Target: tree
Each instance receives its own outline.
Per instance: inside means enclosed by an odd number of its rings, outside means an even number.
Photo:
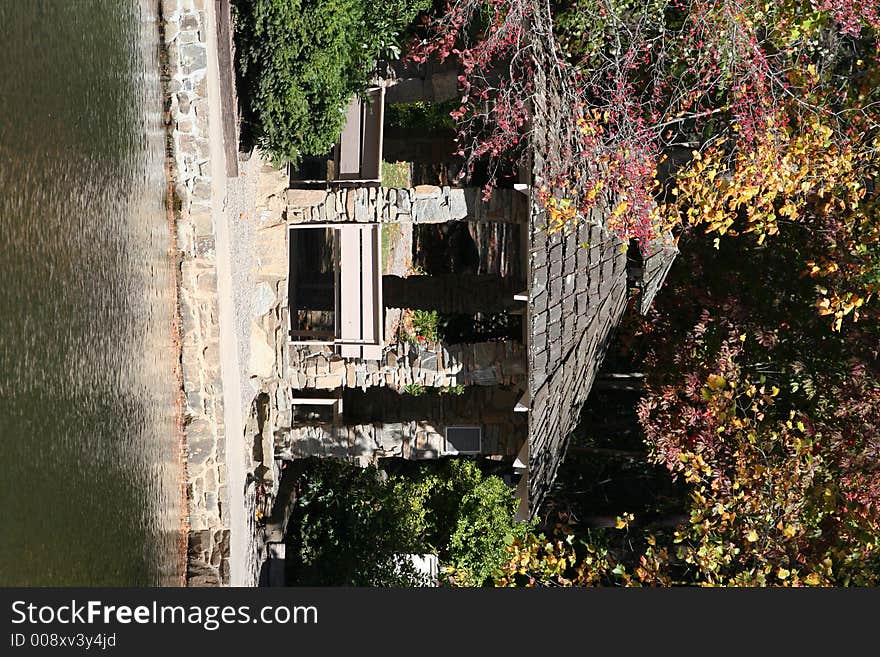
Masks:
[[[530,525],[513,520],[519,501],[513,497],[511,489],[497,476],[484,476],[472,461],[447,461],[436,473],[422,474],[419,484],[427,494],[428,523],[431,528],[426,538],[429,544],[437,549],[445,566],[446,581],[457,586],[480,586],[490,578],[493,572],[506,558],[506,546],[517,537],[524,536]]]
[[[422,537],[426,529],[425,513],[421,497],[408,495],[407,487],[403,481],[383,482],[375,468],[363,469],[340,460],[313,458],[303,464],[303,472],[298,483],[296,500],[289,519],[286,537],[289,583],[296,585],[399,586],[412,586],[424,583],[404,555],[424,552]]]
[[[366,3],[355,0],[238,0],[235,4],[235,29],[237,61],[246,119],[256,141],[276,160],[296,162],[302,155],[322,155],[328,152],[340,135],[345,117],[345,108],[355,94],[364,91],[378,57],[394,56],[405,29],[419,11],[430,5],[430,0],[382,0]]]
[[[552,230],[561,230],[597,209],[625,242],[635,239],[643,248],[684,225],[697,225],[717,234],[748,232],[760,241],[797,222],[816,235],[814,252],[796,266],[823,280],[815,295],[819,312],[832,316],[835,329],[876,295],[880,268],[877,249],[866,245],[878,238],[876,187],[879,118],[877,10],[862,11],[850,2],[723,0],[573,0],[558,2],[519,0],[450,0],[426,20],[420,38],[409,50],[413,59],[458,57],[463,103],[452,114],[459,124],[459,146],[470,170],[483,159],[522,158],[527,143],[537,149],[535,181]]]
[[[655,458],[691,485],[690,523],[677,531],[676,540],[685,561],[693,567],[696,581],[716,585],[796,584],[873,585],[878,582],[878,541],[880,537],[880,469],[876,466],[879,381],[861,369],[851,371],[848,381],[823,382],[813,412],[783,404],[780,388],[743,370],[739,337],[731,335],[722,342],[717,363],[688,374],[679,385],[666,385],[649,396],[643,407],[649,442],[654,445]],[[700,382],[700,376],[707,370],[712,371]]]
[[[529,524],[514,522],[513,515],[518,503],[509,487],[498,477],[484,476],[474,462],[461,460],[449,460],[434,466],[426,465],[410,476],[398,475],[383,477],[374,466],[363,469],[339,460],[314,458],[302,462],[295,503],[289,519],[286,538],[290,582],[297,585],[413,586],[425,584],[424,580],[413,568],[406,555],[436,553],[446,573],[442,582],[459,586],[477,586],[483,584],[506,558],[505,546],[527,531]]]
[[[650,511],[631,496],[607,500],[618,516],[617,528],[588,528],[581,524],[591,513],[591,507],[561,504],[544,508],[566,512],[547,528],[509,546],[510,560],[495,575],[496,585],[567,586],[633,586],[656,585],[745,586],[876,585],[880,580],[880,426],[880,370],[877,359],[880,335],[876,321],[849,325],[836,332],[813,309],[809,294],[814,282],[795,267],[813,236],[802,230],[785,241],[761,245],[744,235],[724,239],[715,249],[712,235],[694,235],[686,243],[664,293],[659,296],[649,317],[628,328],[634,335],[623,342],[630,358],[641,363],[646,374],[645,396],[638,409],[650,462],[662,466],[680,485],[686,518],[671,530],[651,523]],[[606,478],[620,476],[619,472],[604,470]]]
[[[660,299],[654,316],[646,325],[647,394],[640,406],[640,416],[654,460],[689,485],[690,521],[679,528],[670,551],[686,564],[683,581],[715,585],[875,584],[880,576],[880,468],[877,461],[880,388],[876,357],[879,344],[876,324],[834,333],[812,310],[807,293],[811,283],[789,264],[800,257],[800,245],[793,239],[768,249],[739,237],[721,244],[718,252],[708,244],[685,253],[687,276],[679,276],[674,293]]]

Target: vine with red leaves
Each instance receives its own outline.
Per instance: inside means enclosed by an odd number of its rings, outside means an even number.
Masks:
[[[710,151],[720,159],[719,180],[703,180],[708,190],[739,172],[742,190],[763,187],[772,171],[789,171],[791,135],[817,129],[825,149],[832,143],[838,152],[856,154],[842,184],[864,183],[875,165],[877,122],[875,90],[869,88],[878,62],[873,32],[878,26],[877,11],[846,2],[727,0],[577,0],[552,4],[547,0],[449,0],[424,20],[419,37],[410,44],[409,57],[414,60],[459,58],[462,103],[453,113],[459,128],[459,154],[466,158],[465,176],[480,162],[490,166],[487,196],[497,183],[502,159],[520,164],[529,144],[535,149],[534,181],[551,230],[562,230],[597,209],[620,238],[647,245],[684,223],[704,223],[700,207],[709,215],[716,209],[676,191],[678,175],[689,170],[694,154]],[[749,199],[747,194],[729,205],[730,212],[741,214]],[[786,206],[785,198],[769,201],[772,212]],[[800,193],[821,193],[821,186],[806,185]],[[871,64],[859,73],[864,57]],[[749,155],[760,151],[760,161]]]

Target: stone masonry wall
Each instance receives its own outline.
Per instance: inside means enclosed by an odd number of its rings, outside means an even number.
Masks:
[[[218,311],[208,134],[207,65],[207,22],[213,15],[208,0],[162,0],[161,6],[167,62],[166,120],[169,125],[174,159],[175,198],[178,206],[177,221],[178,248],[181,255],[180,308],[182,335],[182,367],[186,397],[185,428],[188,453],[189,530],[187,580],[189,586],[214,586],[229,583],[229,525],[226,482],[222,388],[220,379]]]
[[[284,345],[287,354],[283,376],[295,389],[319,389],[385,387],[402,390],[404,386],[415,383],[428,387],[441,387],[459,385],[481,385],[485,386],[525,384],[525,350],[520,343],[508,341],[455,345],[398,343],[385,347],[382,361],[362,361],[358,359],[344,359],[333,352],[330,346],[318,346]]]
[[[480,190],[425,186],[408,189],[344,188],[329,190],[286,189],[286,174],[267,165],[260,170],[255,219],[257,261],[255,277],[258,282],[255,305],[259,310],[251,328],[252,339],[248,369],[252,373],[256,397],[247,432],[253,442],[257,477],[267,485],[276,479],[274,459],[325,453],[367,461],[383,456],[408,454],[410,458],[437,456],[443,446],[443,426],[414,421],[357,425],[353,427],[291,429],[292,399],[300,389],[324,390],[380,388],[400,393],[407,384],[418,383],[429,389],[460,385],[480,387],[483,395],[507,394],[511,399],[492,399],[483,410],[503,417],[481,417],[487,450],[506,455],[517,452],[526,432],[527,416],[513,413],[513,407],[527,385],[525,347],[513,341],[447,346],[437,344],[401,342],[387,345],[379,362],[342,358],[329,346],[299,346],[289,344],[287,294],[288,226],[293,223],[403,222],[432,223],[457,219],[482,222],[527,222],[525,196],[515,190],[502,190],[488,208],[479,198]],[[507,388],[506,394],[492,389],[500,386]]]
[[[437,458],[445,453],[445,430],[447,426],[466,425],[480,425],[483,430],[481,448],[484,455],[516,456],[528,434],[528,414],[511,412],[521,392],[516,386],[480,387],[467,393],[461,398],[450,395],[411,397],[401,394],[396,405],[424,406],[404,414],[388,400],[382,402],[383,420],[346,425],[319,424],[291,428],[282,424],[275,429],[275,451],[279,458],[290,459],[316,455],[349,458],[366,465],[382,457],[399,457],[411,459]]]
[[[528,223],[528,197],[520,192],[512,189],[497,189],[488,202],[482,201],[482,189],[474,187],[460,188],[421,185],[413,188],[338,188],[334,190],[292,189],[287,191],[287,219],[289,223],[328,222],[381,222],[443,223],[453,220],[488,222]]]

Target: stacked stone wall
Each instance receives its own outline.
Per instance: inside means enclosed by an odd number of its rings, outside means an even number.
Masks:
[[[287,193],[287,222],[292,223],[343,222],[414,223],[443,223],[456,220],[528,224],[528,197],[517,190],[509,189],[496,189],[489,201],[482,201],[482,189],[474,187],[458,188],[446,186],[421,185],[413,188],[341,187],[332,190],[290,189]]]
[[[229,583],[229,513],[226,480],[225,436],[222,389],[220,376],[216,262],[212,213],[212,187],[210,169],[208,105],[207,79],[209,21],[213,19],[212,0],[163,0],[161,4],[163,35],[167,62],[165,83],[167,92],[165,118],[169,128],[169,150],[173,158],[178,246],[181,258],[180,301],[183,382],[186,404],[184,411],[187,449],[187,483],[189,522],[187,581],[189,586],[214,586]]]

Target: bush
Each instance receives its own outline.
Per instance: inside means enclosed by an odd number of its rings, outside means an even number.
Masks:
[[[459,98],[454,100],[440,103],[430,103],[422,102],[394,104],[389,106],[386,113],[386,125],[393,127],[417,129],[427,132],[432,132],[440,130],[455,130],[455,123],[450,113],[461,105]]]
[[[344,121],[344,112],[352,96],[366,87],[377,57],[394,56],[404,30],[418,13],[430,4],[430,0],[376,0],[372,2],[357,0],[235,0],[235,10],[237,63],[245,113],[253,139],[277,161],[297,161],[301,155],[321,155],[326,153],[339,137]]]
[[[436,553],[456,585],[470,586],[483,584],[507,559],[507,545],[525,536],[530,526],[513,520],[517,504],[511,489],[498,477],[484,475],[473,461],[457,460],[422,465],[414,476],[392,476],[383,481],[375,467],[363,469],[340,460],[315,458],[302,461],[303,471],[298,483],[298,495],[288,523],[286,535],[289,583],[296,585],[409,586],[425,583],[403,555]]]
[[[440,551],[441,562],[445,564],[456,586],[479,586],[491,581],[492,574],[508,560],[507,546],[524,537],[530,528],[529,524],[515,521],[513,517],[517,509],[518,501],[503,480],[494,476],[484,476],[473,461],[449,460],[439,472],[426,478],[430,496],[426,504],[429,511],[426,517],[430,543],[446,547]]]
[[[437,311],[414,310],[412,318],[412,324],[417,337],[421,337],[430,342],[438,342],[440,339],[440,317]]]
[[[288,583],[301,586],[411,586],[421,584],[421,579],[403,555],[422,552],[422,537],[425,532],[425,513],[422,499],[405,491],[405,481],[383,481],[374,467],[364,469],[340,460],[312,458],[303,463],[304,470],[298,484],[298,495],[287,527]]]

